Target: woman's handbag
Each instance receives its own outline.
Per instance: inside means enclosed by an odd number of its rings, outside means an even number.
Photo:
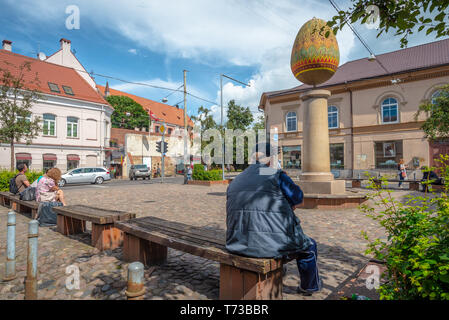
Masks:
[[[20,193],[19,192],[19,196],[20,200],[27,201],[32,201],[36,200],[36,188],[30,186]]]

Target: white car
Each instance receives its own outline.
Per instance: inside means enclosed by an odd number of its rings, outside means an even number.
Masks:
[[[84,183],[101,184],[105,181],[111,180],[110,174],[109,170],[103,167],[91,167],[87,168],[79,168],[73,169],[62,175],[61,179],[58,186],[62,187],[67,184],[77,184]]]

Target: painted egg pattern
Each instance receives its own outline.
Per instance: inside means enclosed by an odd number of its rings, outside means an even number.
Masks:
[[[334,74],[338,68],[340,55],[337,40],[331,29],[327,26],[325,20],[314,18],[304,24],[299,31],[297,35],[293,46],[291,58],[291,69],[296,79],[306,84],[313,85],[318,85],[330,79]],[[331,31],[329,35],[326,39],[325,35],[327,31]]]

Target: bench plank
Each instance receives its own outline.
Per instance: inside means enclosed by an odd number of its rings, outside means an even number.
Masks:
[[[56,207],[52,209],[59,215],[61,215],[87,221],[98,224],[110,224],[116,221],[120,221],[135,218],[135,214],[121,211],[114,210],[110,210],[98,208],[82,205],[71,205],[73,206]]]
[[[152,217],[145,217],[124,222],[119,221],[115,222],[115,226],[126,233],[138,238],[142,239],[194,255],[235,267],[259,273],[265,274],[282,267],[283,262],[279,259],[257,259],[235,255],[228,252],[225,248],[225,232],[207,230],[175,222],[167,222],[162,223],[161,219]],[[213,232],[216,236],[212,237]]]

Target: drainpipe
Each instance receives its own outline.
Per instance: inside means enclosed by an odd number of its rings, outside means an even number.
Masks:
[[[355,177],[354,176],[354,158],[355,154],[354,149],[354,132],[353,125],[354,127],[353,112],[353,93],[351,89],[349,87],[350,101],[350,117],[351,137],[351,178]]]

